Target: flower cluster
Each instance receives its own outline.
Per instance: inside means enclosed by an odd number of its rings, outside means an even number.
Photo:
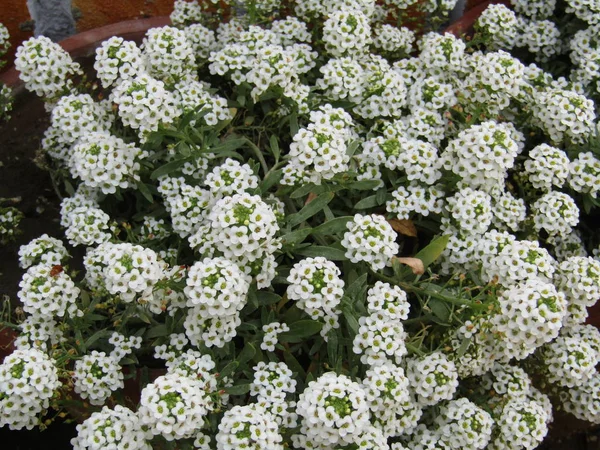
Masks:
[[[352,261],[356,263],[360,261],[364,261],[374,270],[378,270],[391,265],[391,260],[398,252],[399,248],[397,243],[395,242],[397,234],[383,216],[377,215],[372,215],[364,216],[356,213],[352,221],[348,222],[347,227],[348,231],[344,234],[344,238],[341,242],[342,246],[346,249],[346,256]]]

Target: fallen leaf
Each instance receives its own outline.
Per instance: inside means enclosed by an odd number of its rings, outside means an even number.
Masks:
[[[314,200],[317,196],[318,195],[312,192],[310,192],[305,202],[305,206]]]
[[[422,260],[418,258],[408,257],[393,257],[393,259],[397,261],[410,267],[414,275],[421,275],[425,273],[425,268]]]
[[[401,219],[389,219],[387,220],[394,230],[403,235],[411,237],[417,237],[417,232],[416,228],[414,224],[411,220]]]

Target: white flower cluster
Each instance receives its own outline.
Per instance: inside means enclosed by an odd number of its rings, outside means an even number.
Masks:
[[[557,55],[562,50],[561,33],[557,25],[553,22],[549,20],[533,20],[519,23],[518,30],[518,36],[516,45],[520,47],[526,47],[529,52],[535,55],[536,61],[543,62],[547,62]]]
[[[94,68],[101,83],[105,89],[120,83],[122,81],[133,77],[139,73],[145,71],[145,61],[141,51],[134,42],[125,40],[121,37],[113,36],[101,44],[96,50],[96,54]]]
[[[415,40],[415,33],[408,28],[404,27],[397,27],[387,24],[382,24],[373,29],[372,45],[378,50],[383,53],[393,55],[407,55],[411,53],[413,44]]]
[[[331,13],[323,25],[323,39],[327,52],[333,56],[338,57],[356,55],[362,54],[371,42],[371,29],[368,18],[363,12],[356,10],[341,9]]]
[[[423,108],[427,110],[445,110],[452,106],[456,103],[457,99],[454,93],[454,89],[451,84],[443,82],[439,77],[433,76],[418,79],[409,89],[409,101],[411,109],[418,108]]]
[[[115,358],[117,362],[137,349],[141,349],[142,339],[140,336],[131,336],[127,337],[115,331],[111,335],[108,342],[115,347],[111,353],[110,352],[110,357]]]
[[[65,336],[58,323],[54,318],[46,316],[36,315],[29,315],[23,322],[19,324],[20,331],[19,336],[15,339],[14,344],[15,348],[22,348],[31,347],[46,351],[53,346],[65,341]]]
[[[166,89],[164,83],[143,73],[123,81],[115,87],[111,94],[111,101],[117,105],[117,112],[123,123],[137,131],[141,141],[144,142],[148,133],[158,130],[158,126],[171,124],[179,112],[176,106],[176,100],[173,94]]]
[[[142,391],[138,413],[142,426],[147,428],[150,435],[160,435],[169,441],[194,437],[195,433],[203,426],[205,417],[209,411],[210,400],[204,390],[202,380],[195,378],[183,376],[178,373],[171,373],[158,378],[152,383],[147,384]]]
[[[595,198],[600,190],[600,160],[594,156],[593,152],[585,152],[580,154],[570,163],[570,175],[568,181],[569,186],[574,190],[578,192],[588,194]]]
[[[181,237],[187,237],[194,233],[199,229],[206,217],[208,209],[212,199],[209,191],[197,185],[188,184],[183,177],[174,178],[166,176],[160,179],[158,189],[165,201],[165,206],[171,217],[173,230]]]
[[[565,152],[555,147],[545,144],[541,144],[529,151],[528,158],[524,163],[524,170],[530,182],[534,188],[549,192],[553,187],[560,188],[563,186],[569,175],[569,167],[570,161]]]
[[[346,100],[358,103],[362,97],[365,88],[364,83],[364,71],[359,62],[350,57],[343,57],[341,58],[330,58],[319,70],[322,75],[315,84],[318,89],[322,90],[328,99],[334,100]]]
[[[358,436],[369,426],[370,415],[366,392],[360,384],[343,375],[338,375],[333,372],[328,372],[320,376],[317,380],[311,381],[299,397],[296,411],[301,420],[300,433],[305,436],[307,442],[312,444],[314,448],[329,446],[353,444]]]
[[[282,45],[287,47],[296,43],[305,42],[310,44],[311,36],[307,24],[296,17],[289,16],[285,19],[275,20],[271,23],[271,31],[275,33],[279,38]]]
[[[486,40],[486,45],[491,49],[500,49],[502,48],[509,49],[513,47],[517,37],[517,18],[514,12],[506,6],[502,4],[491,4],[480,15],[475,24],[475,29],[484,35]]]
[[[410,304],[408,301],[406,292],[401,289],[397,286],[393,286],[388,283],[377,281],[373,287],[368,290],[367,295],[367,308],[369,313],[381,313],[391,319],[400,320],[406,320],[409,314]]]
[[[515,158],[519,152],[519,146],[513,137],[512,130],[505,124],[501,124],[491,121],[487,121],[478,125],[474,125],[460,132],[457,137],[450,141],[445,151],[441,156],[445,169],[453,172],[461,177],[461,183],[466,186],[489,192],[499,187],[503,188],[508,169],[513,167]]]
[[[314,320],[323,319],[326,325],[322,334],[326,335],[331,328],[330,324],[337,329],[337,319],[340,312],[338,307],[343,295],[344,282],[341,278],[341,271],[334,263],[322,257],[302,259],[292,267],[287,280],[290,284],[287,289],[287,295],[289,299],[297,301],[296,305]]]
[[[420,63],[420,67],[428,72],[432,75],[438,74],[450,77],[464,68],[465,64],[465,53],[466,45],[464,41],[456,37],[450,33],[440,34],[435,32],[431,32],[424,35],[418,43],[421,52],[419,56]]]
[[[550,17],[554,12],[556,5],[556,0],[511,0],[510,2],[515,11],[519,14],[527,16],[532,19],[544,19]]]
[[[232,119],[233,117],[225,98],[215,95],[211,95],[207,90],[206,86],[200,82],[193,80],[183,80],[176,84],[174,93],[176,100],[177,106],[183,114],[193,112],[202,112],[202,116],[199,121],[194,118],[189,124],[194,125],[205,124],[211,126],[217,125],[221,121],[226,121]]]
[[[55,139],[58,145],[63,144],[69,146],[73,144],[79,139],[88,135],[93,132],[101,132],[107,130],[110,126],[111,122],[106,112],[101,105],[95,102],[90,95],[85,94],[63,96],[52,110],[51,119],[51,126],[60,132]]]
[[[7,425],[11,430],[32,429],[40,423],[40,415],[49,405],[49,401],[61,384],[58,377],[58,371],[52,359],[41,350],[33,348],[22,348],[16,350],[6,357],[0,366],[0,427]]]
[[[164,272],[161,264],[155,251],[141,246],[128,243],[105,243],[88,253],[88,256],[84,262],[88,275],[99,277],[95,283],[105,287],[111,294],[118,295],[125,302],[133,302],[137,297],[146,295],[147,291],[152,289],[157,282],[162,279]]]
[[[580,30],[573,35],[569,44],[570,52],[569,56],[574,67],[571,72],[571,80],[580,82],[588,87],[594,83],[598,91],[598,83],[600,76],[600,61],[598,60],[600,53],[597,43],[598,29],[599,24],[597,24],[586,29]]]
[[[367,316],[360,317],[358,330],[353,342],[353,352],[361,355],[361,362],[366,365],[372,366],[381,364],[390,361],[400,364],[403,356],[407,353],[405,342],[407,335],[404,330],[401,320],[391,317],[387,314],[382,312],[374,312]]]
[[[569,389],[561,391],[561,400],[565,410],[581,420],[585,420],[595,424],[600,424],[600,376],[596,373],[586,382]]]
[[[461,398],[456,400],[452,400],[442,407],[434,422],[440,441],[449,449],[456,450],[469,449],[476,450],[485,448],[492,436],[492,432],[494,423],[490,414],[466,398]]]
[[[265,402],[268,404],[283,402],[287,394],[293,394],[296,390],[296,381],[292,377],[293,373],[285,363],[275,362],[265,363],[261,361],[257,366],[253,367],[254,373],[254,378],[251,387],[250,395],[256,396],[258,402]]]
[[[217,45],[214,31],[211,30],[198,23],[187,26],[183,29],[188,43],[192,47],[195,60],[196,66],[201,66],[207,62],[211,52],[216,49]]]
[[[92,415],[80,424],[77,425],[77,436],[70,440],[74,450],[101,450],[115,448],[121,448],[131,450],[151,450],[151,445],[145,441],[146,436],[143,430],[137,414],[127,408],[120,405],[116,405],[113,410],[106,406],[101,411],[92,413]]]
[[[235,450],[239,449],[260,450],[283,450],[284,446],[282,445],[283,437],[279,434],[278,425],[273,415],[264,408],[256,403],[243,406],[237,405],[226,411],[219,424],[219,430],[216,435],[217,450]]]
[[[118,359],[103,352],[93,350],[76,361],[73,373],[74,391],[84,399],[89,399],[90,404],[100,406],[105,404],[106,400],[110,397],[113,392],[124,387],[124,376]]]
[[[173,6],[173,10],[170,15],[171,22],[175,26],[180,27],[194,23],[202,22],[204,14],[201,4],[199,4],[197,0],[175,0]]]
[[[546,435],[548,431],[546,420],[548,416],[542,405],[535,401],[511,399],[502,410],[502,414],[495,418],[498,435],[488,447],[492,450],[511,450],[524,449],[531,450],[537,447]]]
[[[563,293],[558,291],[554,285],[535,278],[530,278],[501,292],[498,298],[499,307],[498,311],[491,319],[493,326],[493,331],[500,337],[499,346],[504,360],[508,361],[512,358],[523,359],[535,351],[535,349],[557,337],[567,310],[567,302]]]
[[[538,232],[545,230],[550,236],[559,235],[566,235],[572,232],[572,230],[579,222],[579,209],[574,199],[568,195],[564,193],[556,191],[550,191],[542,196],[531,205],[533,225],[534,229]]]
[[[284,176],[280,183],[287,185],[292,185],[311,182],[320,185],[322,181],[332,179],[336,174],[348,171],[350,158],[347,154],[347,146],[352,135],[351,130],[353,123],[351,118],[344,110],[337,108],[332,108],[328,105],[310,115],[316,120],[312,120],[306,128],[301,128],[293,137],[293,141],[290,145],[289,160],[284,169]]]
[[[147,63],[149,74],[157,79],[169,84],[188,78],[194,78],[194,72],[196,67],[193,48],[186,38],[186,33],[182,30],[169,26],[165,26],[158,28],[152,28],[147,31],[141,49]]]
[[[576,323],[583,322],[587,317],[587,308],[594,305],[600,297],[600,262],[590,257],[575,256],[568,258],[561,262],[556,271],[554,280],[557,287],[565,296],[568,303],[569,319],[571,323]]]
[[[19,299],[23,305],[23,310],[30,315],[52,317],[57,316],[59,317],[78,315],[78,309],[76,304],[80,291],[68,274],[64,272],[62,266],[54,266],[42,264],[31,267],[27,270],[19,284],[20,289],[17,294]]]
[[[484,252],[482,263],[482,276],[485,281],[489,282],[496,278],[499,283],[506,286],[510,286],[517,282],[531,278],[535,278],[545,281],[551,281],[555,270],[554,265],[554,260],[546,249],[540,246],[539,241],[534,241],[522,240],[518,241],[513,238],[508,241],[504,240],[496,245],[494,249],[488,247]]]
[[[98,207],[94,206],[79,206],[71,211],[65,210],[66,214],[61,214],[61,219],[65,224],[66,228],[65,232],[65,236],[73,246],[84,245],[89,246],[106,242],[112,237],[111,233],[110,216]]]
[[[248,164],[241,164],[234,159],[228,158],[220,165],[214,168],[212,172],[207,175],[205,179],[205,183],[210,190],[212,196],[217,199],[254,189],[258,186],[259,181],[257,176],[253,172]]]
[[[464,98],[463,102],[467,112],[485,111],[492,116],[497,115],[508,107],[512,99],[518,96],[521,92],[525,70],[525,66],[518,60],[505,51],[500,50],[496,52],[482,53],[478,52],[472,56],[468,63],[470,70],[464,81],[461,91]]]
[[[567,4],[566,11],[568,13],[573,13],[579,18],[589,24],[596,24],[600,23],[600,6],[597,1],[593,0],[567,0],[566,3]]]
[[[403,114],[403,108],[407,106],[407,89],[406,84],[402,76],[391,68],[385,59],[379,59],[374,55],[370,55],[371,61],[367,60],[365,64],[364,88],[363,97],[360,102],[353,110],[357,114],[364,119],[385,118],[400,118]]]
[[[44,36],[28,38],[18,49],[15,58],[15,66],[19,73],[19,77],[25,84],[28,90],[34,91],[38,96],[47,98],[51,100],[65,92],[71,91],[73,87],[70,77],[81,73],[80,66],[72,60],[69,54],[59,45]]]
[[[350,259],[354,264],[364,260],[373,270],[380,270],[387,266],[391,266],[392,257],[398,253],[399,247],[396,241],[397,234],[383,216],[374,214],[370,215],[364,215],[356,214],[353,219],[347,223],[347,228],[349,230],[345,233],[341,243],[346,250],[345,256]]]
[[[568,388],[572,388],[587,383],[590,378],[596,374],[595,367],[600,360],[600,354],[589,343],[582,339],[575,337],[561,335],[556,339],[544,347],[542,352],[544,365],[547,367],[546,376],[547,380],[556,385]]]
[[[134,186],[139,179],[140,161],[147,153],[136,147],[134,143],[127,144],[121,139],[104,132],[91,132],[83,136],[73,147],[69,164],[72,175],[79,178],[87,185],[92,188],[99,188],[104,194],[114,194],[117,188],[125,189]]]
[[[527,209],[524,199],[514,197],[510,192],[504,192],[500,193],[496,192],[492,196],[492,211],[493,215],[492,224],[499,230],[510,230],[514,232],[518,231],[521,223],[526,219]]]
[[[262,326],[262,330],[264,335],[260,346],[262,350],[273,352],[275,351],[275,347],[278,341],[278,334],[286,332],[290,330],[288,325],[284,323],[273,322]]]
[[[399,219],[410,219],[413,212],[426,216],[431,213],[438,214],[442,214],[444,203],[445,193],[436,186],[429,186],[423,187],[416,183],[412,183],[407,186],[399,186],[392,194],[393,200],[386,202],[386,210],[394,215]]]
[[[559,144],[566,140],[575,143],[582,143],[594,130],[595,113],[593,101],[573,91],[559,88],[550,88],[543,91],[538,91],[534,96],[532,107],[532,115],[536,122],[548,136],[554,144]]]
[[[64,263],[70,256],[62,241],[58,239],[51,237],[47,234],[43,235],[31,241],[26,245],[22,245],[19,249],[19,264],[21,268],[26,269],[34,265],[43,264],[49,266],[60,265]]]
[[[410,382],[409,386],[414,393],[419,404],[423,406],[428,406],[436,404],[443,400],[448,400],[452,398],[458,386],[458,373],[455,364],[444,354],[440,352],[435,352],[418,358],[410,358],[407,362],[407,375]]]
[[[483,234],[488,230],[493,218],[492,211],[491,198],[487,193],[467,187],[460,190],[446,199],[446,209],[450,216],[442,218],[442,230],[447,233],[452,232],[463,234]]]
[[[0,56],[2,56],[7,53],[9,46],[10,48],[10,35],[8,29],[4,24],[0,23]]]

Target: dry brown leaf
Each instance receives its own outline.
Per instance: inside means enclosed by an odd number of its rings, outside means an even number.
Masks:
[[[388,221],[394,230],[403,235],[411,237],[417,237],[417,230],[414,224],[411,220],[401,219],[388,219]]]
[[[317,198],[317,194],[310,192],[305,202],[305,206],[311,202],[316,198]]]
[[[410,267],[414,275],[421,275],[425,273],[425,268],[422,260],[418,258],[408,257],[392,257],[397,261]]]

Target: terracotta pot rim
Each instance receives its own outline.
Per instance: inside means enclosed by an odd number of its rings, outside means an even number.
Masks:
[[[116,36],[132,40],[140,39],[150,28],[166,26],[171,24],[170,16],[159,16],[151,18],[129,20],[111,24],[79,33],[58,42],[73,58],[88,56],[93,53],[100,43],[111,37]],[[12,66],[0,74],[0,82],[12,88],[15,94],[23,89],[24,85],[19,78],[19,73],[14,66]]]
[[[492,4],[502,4],[510,8],[510,0],[487,0],[466,11],[457,21],[450,25],[445,30],[446,33],[451,33],[458,37],[471,30],[475,22],[487,7]]]

